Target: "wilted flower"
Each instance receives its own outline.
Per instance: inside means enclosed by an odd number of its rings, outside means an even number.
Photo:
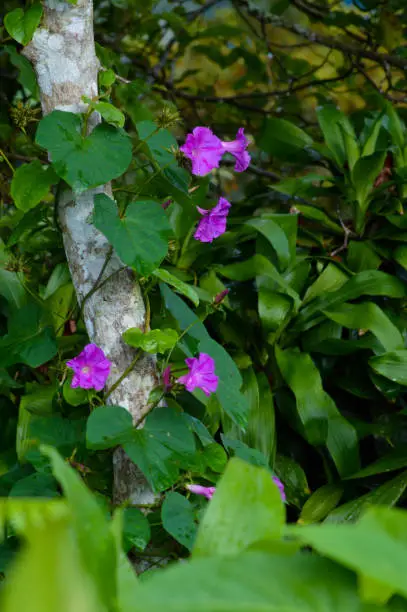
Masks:
[[[246,170],[249,165],[251,158],[249,154],[246,150],[248,145],[248,141],[244,134],[244,128],[239,128],[235,141],[228,142],[222,141],[222,147],[225,152],[229,152],[231,154],[235,157],[236,163],[234,169],[237,172],[242,172]]]
[[[234,169],[238,172],[242,172],[247,169],[251,159],[249,154],[246,150],[248,145],[248,141],[244,134],[244,128],[240,128],[237,133],[236,139],[232,141],[222,141],[214,134],[210,128],[202,127],[195,127],[191,134],[188,133],[185,144],[179,148],[192,163],[192,173],[198,176],[204,176],[219,166],[220,159],[224,153],[230,153],[235,157],[236,161]]]
[[[162,208],[165,210],[171,205],[172,201],[172,199],[170,198],[166,200],[162,203]]]
[[[206,497],[206,498],[210,500],[215,492],[216,488],[217,487],[207,487],[199,485],[194,484],[190,484],[185,487],[191,492],[198,495],[202,495]]]
[[[223,154],[222,142],[209,128],[203,127],[196,127],[191,134],[188,134],[184,145],[180,147],[180,151],[182,151],[187,158],[191,160],[192,164],[192,173],[198,176],[203,176],[207,174],[213,169],[219,167],[219,162]]]
[[[200,388],[208,397],[217,390],[219,380],[217,375],[215,375],[215,364],[214,359],[207,354],[201,352],[197,358],[187,358],[185,361],[189,369],[188,373],[178,379],[178,382],[184,385],[189,392],[193,392],[196,388]]]
[[[84,389],[89,389],[93,388],[98,391],[102,390],[110,373],[111,363],[106,357],[102,349],[94,344],[88,344],[78,356],[67,362],[67,366],[72,369],[74,373],[71,385],[72,388],[80,387]]]
[[[226,223],[227,217],[231,204],[225,198],[221,197],[219,200],[217,205],[211,210],[207,210],[197,207],[198,212],[203,216],[199,223],[196,231],[193,238],[206,243],[211,242],[216,238],[223,234],[226,230]]]
[[[171,381],[171,366],[167,366],[164,370],[162,374],[162,379],[165,392],[166,391],[170,390],[172,386]]]
[[[229,289],[225,289],[215,296],[214,300],[214,304],[217,305],[221,303],[229,293],[230,290]]]
[[[162,129],[166,129],[170,128],[174,126],[182,120],[177,109],[171,107],[166,104],[161,110],[155,120],[158,127]]]

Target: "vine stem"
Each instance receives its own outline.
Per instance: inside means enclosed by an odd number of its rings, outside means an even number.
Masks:
[[[106,399],[118,388],[121,383],[131,372],[140,358],[142,354],[143,353],[139,350],[138,350],[135,356],[129,365],[118,379],[110,388],[106,393],[105,395],[105,399]],[[143,420],[145,416],[143,416],[141,420]]]
[[[4,159],[4,160],[14,175],[15,172],[15,169],[2,149],[0,149],[0,154]]]

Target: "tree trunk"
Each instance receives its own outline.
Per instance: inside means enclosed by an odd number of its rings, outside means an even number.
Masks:
[[[58,0],[45,0],[45,12],[42,24],[23,53],[33,62],[39,84],[43,113],[46,114],[56,109],[78,113],[87,110],[81,96],[94,97],[98,94],[97,79],[99,64],[95,51],[93,29],[93,9],[92,0],[80,0],[74,5]],[[102,348],[112,363],[112,370],[108,382],[108,387],[114,383],[131,363],[135,355],[134,350],[123,343],[121,335],[128,327],[145,327],[145,308],[140,288],[129,269],[123,269],[123,263],[113,253],[100,281],[117,272],[84,302],[84,319],[90,340]],[[109,244],[105,237],[88,221],[93,211],[93,198],[96,193],[105,192],[110,195],[112,186],[108,185],[78,195],[66,189],[59,201],[59,217],[66,254],[79,304],[83,302],[85,296],[94,288],[109,252]],[[158,383],[154,358],[145,354],[136,364],[133,370],[111,394],[108,400],[110,404],[124,407],[130,411],[134,421],[139,420],[146,406],[150,391]],[[128,498],[137,503],[151,503],[154,497],[143,475],[119,448],[114,455],[114,499],[118,504]],[[89,123],[93,127],[101,120],[95,112]]]

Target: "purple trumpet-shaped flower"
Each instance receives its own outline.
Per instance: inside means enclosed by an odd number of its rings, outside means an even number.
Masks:
[[[192,174],[199,176],[204,176],[214,169],[219,167],[219,163],[224,153],[230,153],[235,157],[236,163],[234,168],[236,172],[242,172],[246,170],[250,162],[250,156],[247,151],[248,141],[244,133],[244,128],[239,128],[235,140],[231,141],[222,141],[214,134],[210,128],[204,127],[196,127],[186,138],[185,144],[179,148],[192,163]]]
[[[228,152],[234,156],[236,161],[234,169],[237,172],[242,172],[246,170],[249,165],[251,158],[247,151],[248,141],[244,133],[244,128],[239,128],[235,140],[228,142],[222,141],[222,147],[224,152]]]
[[[216,488],[217,487],[207,487],[199,485],[194,484],[190,484],[185,487],[191,492],[198,495],[202,495],[206,497],[206,498],[210,500],[215,492]]]
[[[193,493],[204,496],[210,500],[213,496],[216,490],[216,487],[207,487],[199,485],[192,484],[190,485],[186,485],[186,488]],[[284,489],[284,486],[279,479],[275,476],[272,477],[274,483],[276,484],[278,488],[283,502],[286,502],[286,497]]]
[[[104,351],[94,344],[89,344],[84,347],[82,352],[76,357],[67,362],[67,366],[72,369],[74,373],[71,385],[72,388],[80,387],[84,389],[89,389],[93,388],[98,391],[102,390],[105,385],[110,372],[111,364],[110,360],[105,357]]]
[[[203,127],[195,127],[191,134],[188,133],[185,144],[179,148],[192,163],[192,174],[199,176],[204,176],[219,166],[219,162],[223,154],[222,142],[209,128]]]
[[[286,501],[286,497],[283,483],[282,483],[278,477],[274,476],[272,478],[274,483],[275,483],[279,490],[281,497],[284,502]]]
[[[178,382],[184,385],[189,392],[193,392],[196,388],[200,388],[208,397],[217,390],[219,380],[217,375],[215,375],[215,363],[212,357],[204,353],[200,353],[198,358],[187,358],[185,361],[189,369],[188,373],[178,379]]]
[[[208,210],[197,207],[198,212],[203,216],[199,223],[194,235],[195,239],[205,243],[211,242],[216,238],[223,234],[226,230],[227,218],[231,204],[225,198],[221,197],[219,200],[217,205],[212,209]]]

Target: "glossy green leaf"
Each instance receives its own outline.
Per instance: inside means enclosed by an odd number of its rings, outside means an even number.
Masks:
[[[308,354],[289,349],[283,351],[276,346],[276,354],[277,362],[284,379],[293,392],[296,398],[297,411],[304,428],[307,439],[311,444],[316,445],[326,444],[340,474],[344,476],[358,469],[359,465],[358,445],[357,435],[353,426],[341,415],[332,399],[323,389],[320,373]]]
[[[75,114],[56,110],[44,117],[37,128],[36,143],[49,152],[55,172],[71,186],[75,192],[80,193],[90,188],[104,184],[124,173],[131,162],[132,152],[130,139],[123,131],[110,125],[102,124],[96,126],[89,136],[83,137],[81,133],[82,123],[80,116]]]
[[[373,357],[369,360],[369,364],[373,369],[374,371],[388,379],[399,384],[407,386],[407,350],[396,350],[398,351],[389,352],[383,355]]]
[[[405,492],[407,488],[407,470],[392,479],[377,487],[368,493],[350,501],[340,506],[331,512],[324,521],[327,523],[334,523],[353,522],[359,519],[363,512],[370,507],[374,505],[381,506],[394,506]]]
[[[346,328],[358,330],[369,330],[376,336],[383,346],[386,351],[396,350],[404,345],[403,336],[397,328],[385,314],[381,308],[372,302],[363,302],[358,304],[348,304],[346,303],[336,306],[334,310],[325,310],[324,313],[327,317]]]
[[[307,524],[319,522],[327,516],[338,504],[343,494],[343,486],[340,484],[327,484],[316,490],[307,500],[302,508],[298,522],[300,524]]]
[[[178,340],[178,333],[172,329],[156,329],[145,332],[138,328],[129,328],[122,336],[124,341],[131,346],[136,348],[140,348],[144,351],[150,353],[163,353],[173,348],[176,344]]]
[[[41,20],[43,10],[41,3],[34,3],[25,12],[22,8],[17,8],[5,15],[4,20],[4,25],[9,35],[22,45],[27,45],[30,41]]]
[[[0,268],[0,295],[6,299],[12,309],[17,309],[22,307],[26,301],[27,295],[23,285],[23,278],[19,273],[13,272]]]
[[[184,546],[190,550],[192,549],[196,535],[197,529],[197,524],[195,519],[193,506],[185,497],[175,492],[170,492],[166,494],[161,510],[162,523],[164,528],[170,535]]]
[[[320,209],[315,207],[300,203],[298,205],[296,202],[296,207],[299,211],[302,216],[306,219],[317,222],[321,224],[327,228],[335,234],[339,235],[343,235],[343,229],[329,217],[327,213]]]
[[[278,224],[271,219],[261,218],[257,218],[247,221],[245,225],[255,229],[264,236],[269,241],[276,253],[279,261],[280,270],[285,270],[289,264],[291,259],[287,237],[285,233]]]
[[[97,102],[94,106],[96,111],[100,113],[100,114],[106,122],[114,126],[121,128],[125,125],[125,117],[123,113],[117,108],[111,104],[107,102]]]
[[[307,161],[309,157],[304,149],[312,145],[313,141],[311,137],[305,132],[294,124],[286,120],[273,117],[267,119],[263,127],[263,131],[259,141],[259,146],[270,155],[279,159],[291,161],[293,160],[300,161]]]
[[[88,394],[87,390],[80,387],[72,388],[71,384],[72,382],[72,375],[64,383],[62,391],[64,399],[69,405],[74,406],[78,406],[86,404],[88,400]]]
[[[204,556],[232,556],[242,552],[256,541],[280,539],[284,520],[284,508],[278,488],[273,482],[271,474],[268,470],[250,465],[234,457],[229,463],[224,474],[217,485],[216,491],[200,524],[193,552],[193,557]]]
[[[386,152],[377,152],[366,157],[362,157],[358,160],[353,168],[351,175],[351,181],[355,191],[356,200],[360,208],[361,213],[364,214],[368,207],[370,194],[374,183],[377,177],[383,168]]]
[[[116,252],[124,263],[135,268],[141,275],[149,275],[161,262],[167,254],[168,242],[171,232],[167,218],[161,205],[154,201],[140,201],[132,203],[127,207],[125,216],[121,217],[114,201],[105,194],[97,194],[94,199],[95,203],[94,220],[95,227],[101,231],[115,248]]]
[[[332,154],[333,158],[338,165],[342,167],[347,160],[351,168],[353,166],[359,154],[357,140],[352,125],[346,116],[333,105],[326,105],[317,109],[317,117],[327,145]]]
[[[368,477],[373,475],[391,472],[392,471],[407,467],[407,452],[399,448],[393,450],[381,457],[376,461],[367,466],[356,473],[348,477],[348,479],[352,479]]]
[[[26,212],[37,205],[49,192],[51,184],[58,182],[58,178],[51,167],[45,168],[39,160],[34,161],[20,166],[13,175],[10,191],[15,203],[16,207]]]
[[[189,299],[195,306],[199,306],[199,298],[197,293],[195,289],[190,285],[184,282],[177,278],[174,274],[170,273],[167,269],[159,268],[153,271],[153,275],[163,282],[165,282],[171,286],[177,291]]]
[[[360,272],[364,270],[375,270],[380,266],[381,260],[379,256],[373,248],[373,243],[369,241],[360,242],[356,241],[351,241],[348,247],[347,256],[347,264],[353,272]]]

